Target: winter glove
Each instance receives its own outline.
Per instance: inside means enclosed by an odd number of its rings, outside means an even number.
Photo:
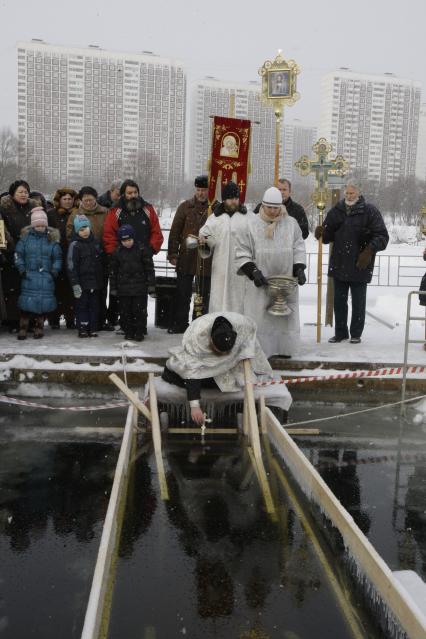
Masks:
[[[363,270],[367,268],[371,263],[374,254],[373,249],[369,246],[367,246],[359,255],[356,263],[356,267],[361,270]]]
[[[318,240],[323,237],[323,231],[324,227],[321,225],[320,225],[315,228],[314,233],[315,238]]]
[[[55,280],[58,276],[58,272],[56,271],[52,271],[51,273],[54,279],[55,277]]]
[[[255,286],[259,287],[265,285],[267,285],[267,281],[264,277],[261,271],[259,270],[254,262],[246,262],[239,270],[246,275],[250,280],[254,281]]]
[[[148,294],[151,296],[149,297],[155,298],[156,296],[156,289],[155,285],[149,285],[148,288]]]
[[[268,283],[262,272],[258,269],[256,268],[253,272],[253,281],[256,287],[266,286],[269,284]]]
[[[72,290],[73,288],[73,294],[76,299],[78,299],[80,298],[82,294],[82,290],[81,286],[77,284],[78,285],[73,285]]]
[[[21,272],[19,274],[22,281],[26,276],[26,271]]]
[[[304,272],[305,268],[305,266],[300,264],[295,264],[293,267],[293,276],[297,278],[299,286],[303,286],[306,282],[306,276]]]

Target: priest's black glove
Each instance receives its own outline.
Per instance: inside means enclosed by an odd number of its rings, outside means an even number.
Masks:
[[[266,285],[267,285],[267,281],[260,270],[259,270],[254,262],[247,262],[242,266],[240,270],[248,277],[253,281],[256,287],[260,287]]]
[[[306,282],[306,276],[304,272],[306,267],[302,264],[297,264],[293,265],[293,276],[297,278],[299,286],[303,286]]]
[[[262,272],[258,269],[256,268],[253,272],[253,281],[256,287],[266,286],[269,284],[268,283]]]

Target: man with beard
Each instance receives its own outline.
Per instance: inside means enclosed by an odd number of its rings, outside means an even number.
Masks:
[[[171,264],[176,267],[177,279],[177,285],[174,303],[175,312],[173,325],[168,329],[168,333],[183,333],[188,326],[188,318],[191,300],[193,280],[196,275],[199,290],[203,300],[202,314],[207,313],[209,304],[210,288],[211,259],[199,260],[197,245],[193,248],[187,246],[186,240],[190,236],[198,236],[200,229],[207,220],[208,204],[208,178],[205,174],[194,179],[195,192],[192,198],[181,203],[176,211],[170,231],[168,245],[168,259]]]
[[[302,236],[304,240],[309,236],[309,223],[304,208],[291,198],[291,183],[288,179],[280,178],[277,185],[278,190],[281,192],[282,198],[282,203],[286,208],[287,213],[297,221],[302,232]],[[262,201],[256,207],[253,212],[257,214],[262,206]]]
[[[371,282],[374,266],[375,253],[386,248],[389,238],[382,216],[378,209],[365,201],[359,185],[354,181],[348,181],[345,188],[345,198],[337,203],[328,213],[322,226],[317,226],[315,230],[316,240],[321,238],[325,244],[333,242],[333,248],[329,263],[328,275],[334,279],[334,299],[335,335],[329,339],[329,343],[339,343],[349,338],[347,322],[348,316],[348,293],[350,288],[352,300],[352,314],[350,327],[350,344],[360,344],[365,321],[367,283]]]
[[[130,225],[134,231],[134,240],[136,244],[140,244],[151,251],[151,255],[158,253],[163,242],[163,237],[155,208],[141,197],[139,187],[135,181],[128,179],[123,182],[120,188],[120,197],[116,206],[109,211],[105,220],[103,237],[104,249],[109,258],[117,247],[119,243],[118,236],[118,229],[123,225]],[[146,325],[143,328],[143,334],[147,334]]]
[[[120,197],[116,206],[109,211],[105,220],[103,236],[104,248],[107,254],[112,254],[118,245],[118,231],[119,227],[125,224],[132,226],[135,234],[134,240],[146,247],[150,247],[153,254],[157,254],[159,251],[163,242],[163,237],[155,208],[141,197],[139,187],[137,183],[130,179],[124,181],[120,188]]]
[[[212,264],[211,287],[209,306],[209,312],[228,311],[242,313],[245,287],[245,279],[237,275],[237,269],[235,265],[235,237],[241,234],[247,223],[246,219],[247,209],[239,203],[240,192],[239,187],[232,180],[222,187],[222,202],[215,207],[213,213],[200,230],[199,240],[201,245],[206,245],[205,254],[209,255],[213,252]]]

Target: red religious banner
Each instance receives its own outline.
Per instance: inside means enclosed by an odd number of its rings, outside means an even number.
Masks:
[[[251,124],[250,120],[245,120],[233,118],[215,116],[213,123],[212,149],[209,178],[209,202],[214,203],[218,181],[222,186],[231,180],[237,183],[240,189],[240,201],[244,203],[246,193],[249,159]]]

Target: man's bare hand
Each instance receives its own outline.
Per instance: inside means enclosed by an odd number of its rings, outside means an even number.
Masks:
[[[177,262],[177,257],[169,257],[168,260],[173,266],[176,266]]]
[[[198,240],[200,245],[205,245],[206,243],[207,238],[205,236],[201,235],[199,235]]]
[[[203,425],[205,420],[204,412],[202,411],[200,407],[192,407],[191,410],[191,417],[194,422],[198,425]]]

